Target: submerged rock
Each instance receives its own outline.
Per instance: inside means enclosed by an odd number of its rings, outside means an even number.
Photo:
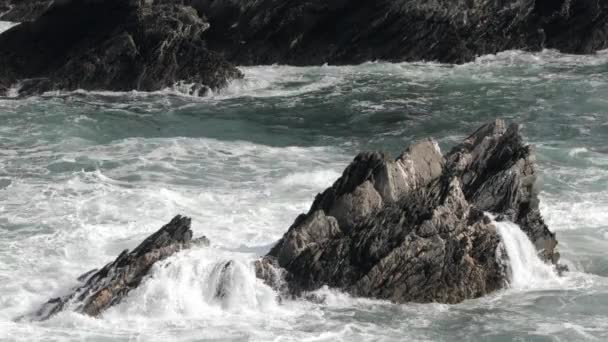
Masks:
[[[300,65],[349,64],[378,60],[395,61],[409,61],[430,60],[451,63],[461,63],[473,60],[477,56],[513,49],[539,51],[544,48],[556,49],[569,53],[590,53],[608,47],[608,2],[591,0],[438,0],[434,1],[400,0],[355,1],[338,0],[189,0],[208,17],[211,25],[207,40],[211,48],[224,53],[230,61],[243,65],[271,64],[275,63]]]
[[[504,261],[499,257],[500,239],[495,226],[483,212],[490,212],[520,225],[539,251],[540,256],[547,262],[556,264],[559,256],[555,249],[557,241],[544,223],[540,214],[538,197],[534,187],[536,174],[533,148],[524,144],[517,125],[506,126],[503,121],[499,120],[480,128],[444,157],[432,138],[415,143],[395,160],[381,153],[360,153],[331,188],[317,196],[308,213],[299,217],[265,258],[263,264],[277,263],[284,271],[283,275],[291,293],[296,295],[326,286],[343,290],[354,295],[392,300],[396,302],[436,302],[451,303],[482,296],[505,286],[507,280]],[[265,280],[265,274],[261,271],[257,274]]]
[[[0,97],[11,86],[19,88],[20,95],[37,94],[52,90],[73,90],[77,89],[122,91],[137,90],[152,91],[174,86],[179,82],[188,88],[192,94],[203,94],[209,89],[215,89],[225,86],[229,80],[242,77],[240,71],[218,54],[207,49],[203,37],[209,25],[193,8],[176,4],[154,5],[142,0],[65,0],[56,2],[38,19],[18,25],[0,35]]]
[[[68,308],[87,315],[96,316],[109,307],[118,303],[133,289],[137,287],[148,274],[154,264],[194,244],[201,244],[208,245],[208,241],[204,236],[192,241],[191,221],[189,217],[176,216],[169,223],[147,238],[136,248],[130,252],[126,249],[116,259],[99,270],[92,270],[82,275],[77,279],[83,283],[65,296],[52,299],[45,304],[34,314],[30,318],[38,320],[44,320],[61,311]]]

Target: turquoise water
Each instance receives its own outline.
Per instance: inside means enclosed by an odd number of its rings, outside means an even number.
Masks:
[[[549,51],[533,54],[513,51],[479,58],[476,62],[459,66],[424,63],[371,63],[349,67],[297,67],[273,66],[242,68],[246,79],[233,82],[229,88],[205,98],[188,97],[174,88],[155,93],[72,92],[22,99],[0,98],[0,340],[253,340],[257,341],[412,340],[524,340],[547,341],[600,340],[608,339],[608,136],[608,52],[592,56],[568,56]],[[540,175],[542,211],[550,228],[558,233],[562,258],[572,271],[557,284],[542,284],[523,289],[511,289],[456,305],[396,305],[386,302],[353,298],[330,289],[320,289],[324,304],[299,300],[276,302],[274,293],[254,278],[249,262],[270,249],[299,213],[307,210],[315,194],[331,184],[358,151],[382,149],[396,154],[416,139],[433,135],[445,152],[480,125],[498,117],[521,124],[528,141],[536,147]],[[192,216],[195,235],[208,235],[212,248],[186,251],[154,269],[152,277],[122,303],[97,319],[65,312],[44,323],[16,322],[12,319],[31,311],[50,297],[66,292],[81,273],[110,261],[124,248],[131,248],[177,213]],[[211,298],[215,264],[230,259],[238,260],[232,293],[223,300]]]

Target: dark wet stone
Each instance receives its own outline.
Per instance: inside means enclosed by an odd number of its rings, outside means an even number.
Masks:
[[[536,176],[534,149],[523,142],[517,125],[506,126],[503,121],[499,120],[480,128],[444,157],[432,138],[411,145],[398,159],[391,159],[383,153],[363,153],[357,156],[331,188],[317,196],[308,213],[299,217],[267,256],[285,270],[283,276],[291,294],[297,295],[316,290],[326,285],[359,296],[386,299],[397,302],[432,302],[455,303],[470,298],[479,297],[506,286],[506,261],[497,257],[500,239],[493,223],[483,212],[495,213],[500,220],[510,220],[519,224],[534,243],[546,262],[557,264],[559,257],[555,236],[544,223],[540,214],[538,195],[534,187]],[[258,276],[267,280],[267,275],[259,272]]]
[[[243,77],[239,70],[220,55],[207,49],[203,36],[209,25],[193,8],[176,4],[154,5],[142,0],[64,0],[56,2],[36,20],[18,25],[0,35],[0,96],[11,86],[16,85],[21,95],[39,94],[50,90],[73,90],[77,89],[125,91],[134,90],[152,91],[174,86],[178,81],[189,86],[189,93],[203,95],[210,89],[223,88],[231,79]]]

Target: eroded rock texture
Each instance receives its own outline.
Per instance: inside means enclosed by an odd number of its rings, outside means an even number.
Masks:
[[[242,77],[240,71],[218,54],[207,49],[203,36],[209,25],[192,7],[171,4],[154,5],[142,0],[59,0],[35,21],[23,23],[0,35],[0,96],[11,87],[18,87],[21,95],[38,94],[50,90],[101,89],[119,91],[139,90],[152,91],[174,86],[178,82],[190,85],[190,92],[203,95],[209,89],[222,88],[231,79]]]
[[[545,261],[556,263],[559,257],[555,249],[557,241],[542,220],[534,187],[536,173],[533,149],[523,142],[517,125],[506,126],[502,120],[483,126],[444,157],[432,139],[416,142],[395,160],[381,153],[360,153],[332,187],[317,196],[308,213],[299,217],[265,258],[264,263],[271,264],[273,259],[284,271],[284,277],[292,294],[315,290],[325,285],[346,291],[354,295],[386,299],[398,302],[433,302],[456,303],[468,298],[479,297],[505,286],[505,261],[496,259],[500,240],[493,222],[483,212],[490,212],[518,223],[535,244]]]
[[[44,320],[61,311],[68,308],[91,316],[97,316],[109,307],[119,302],[133,289],[137,287],[148,274],[154,264],[174,254],[183,249],[190,247],[192,243],[203,244],[208,244],[208,240],[204,237],[192,241],[191,221],[188,217],[176,216],[172,221],[150,236],[132,251],[124,250],[116,259],[99,270],[93,270],[82,275],[79,279],[82,284],[63,297],[51,299],[30,318],[40,320]]]
[[[382,0],[370,1],[348,0],[267,0],[252,1],[232,0],[189,0],[208,17],[211,24],[208,40],[210,47],[226,54],[229,60],[242,65],[270,64],[275,63],[303,65],[350,64],[373,60],[404,61],[430,60],[453,63],[469,62],[477,56],[511,49],[538,50],[552,48],[571,53],[589,53],[608,47],[608,2],[595,0],[440,0],[429,1],[407,0]]]

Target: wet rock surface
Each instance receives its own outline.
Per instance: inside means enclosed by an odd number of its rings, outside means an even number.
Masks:
[[[513,49],[538,51],[544,48],[558,49],[567,53],[590,53],[608,47],[608,3],[604,1],[584,0],[477,0],[465,1],[443,0],[431,1],[397,0],[364,1],[342,0],[273,0],[247,1],[191,0],[193,4],[210,19],[211,27],[207,40],[212,49],[225,53],[228,59],[240,65],[272,64],[276,63],[302,65],[351,64],[375,60],[398,61],[412,61],[429,60],[452,63],[461,63],[473,60],[477,56]]]
[[[534,187],[536,174],[533,148],[524,143],[517,125],[506,126],[502,120],[497,121],[482,127],[446,155],[442,155],[436,143],[431,139],[415,143],[395,160],[381,153],[360,153],[332,187],[317,196],[308,213],[299,217],[265,258],[265,263],[274,262],[284,269],[283,276],[291,294],[298,295],[327,286],[340,289],[353,295],[385,299],[397,302],[433,302],[456,303],[465,299],[483,296],[506,285],[505,261],[499,257],[500,239],[493,221],[483,212],[495,213],[499,220],[509,220],[519,224],[536,246],[545,261],[556,264],[559,258],[555,236],[544,223],[540,214],[538,197]]]
[[[33,22],[25,22],[0,35],[0,91],[5,95],[10,87],[17,88],[20,95],[38,94],[53,90],[73,90],[77,89],[126,91],[133,90],[153,91],[181,84],[188,93],[202,96],[207,90],[222,88],[232,79],[242,77],[240,71],[218,54],[207,49],[202,36],[210,26],[193,8],[176,4],[154,5],[138,0],[81,0],[65,0],[58,2]]]
[[[537,51],[547,48],[569,53],[589,54],[608,47],[608,2],[591,0],[455,0],[426,1],[402,0],[361,1],[349,0],[225,0],[0,0],[0,20],[27,22],[0,36],[0,97],[18,83],[23,95],[37,94],[50,90],[157,90],[183,83],[181,90],[197,95],[205,94],[207,90],[224,87],[229,80],[243,76],[233,65],[287,64],[296,65],[354,64],[377,60],[392,61],[437,61],[449,63],[462,63],[474,60],[478,56],[514,49]]]
[[[93,270],[81,275],[78,279],[82,284],[75,288],[67,295],[49,300],[35,313],[27,318],[37,320],[44,320],[63,310],[72,310],[92,316],[97,316],[109,307],[118,303],[133,289],[137,287],[149,273],[153,265],[182,250],[188,248],[192,245],[208,245],[209,241],[204,237],[192,240],[191,219],[186,217],[176,216],[169,223],[147,238],[137,247],[131,251],[125,250],[113,261],[99,270]]]

